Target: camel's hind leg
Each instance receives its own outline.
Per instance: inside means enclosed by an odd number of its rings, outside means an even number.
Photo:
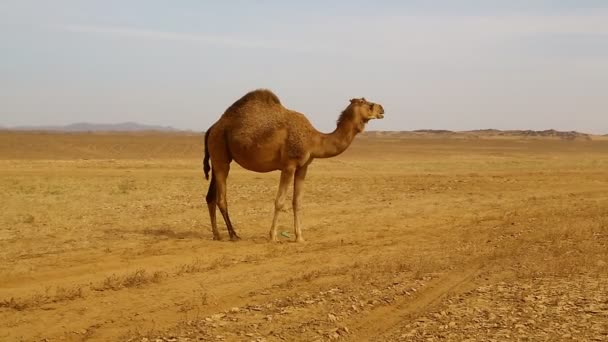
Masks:
[[[221,240],[221,238],[217,226],[216,214],[217,200],[217,187],[215,177],[212,172],[211,179],[206,197],[207,206],[208,206],[209,213],[213,235],[213,240]]]
[[[240,240],[240,238],[235,231],[231,222],[228,212],[226,195],[227,187],[227,179],[230,167],[229,161],[228,163],[214,164],[213,169],[213,176],[215,177],[216,185],[216,196],[217,206],[218,206],[226,224],[227,228],[230,238],[230,240],[235,241]]]

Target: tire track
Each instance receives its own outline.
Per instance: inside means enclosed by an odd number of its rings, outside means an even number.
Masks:
[[[355,341],[377,341],[382,340],[381,337],[387,334],[395,328],[401,322],[411,320],[438,305],[447,296],[452,293],[464,291],[470,287],[476,277],[481,274],[484,268],[483,262],[479,259],[471,263],[466,268],[456,271],[450,273],[429,283],[425,290],[420,292],[414,299],[404,298],[396,304],[380,307],[374,310],[369,314],[354,321],[349,324],[350,326],[357,327],[357,332],[349,339]]]

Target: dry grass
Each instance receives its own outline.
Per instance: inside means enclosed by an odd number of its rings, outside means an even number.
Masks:
[[[193,262],[186,264],[182,264],[178,266],[175,273],[178,275],[186,274],[191,273],[197,273],[209,270],[209,266],[202,260],[198,258],[193,261]]]
[[[165,272],[161,271],[156,271],[150,274],[145,269],[139,269],[134,272],[119,276],[113,274],[105,278],[103,282],[97,286],[93,286],[93,289],[97,291],[114,290],[114,291],[126,288],[140,287],[152,283],[159,283],[169,275]]]
[[[19,311],[36,307],[45,306],[43,305],[63,302],[83,298],[86,286],[80,285],[82,286],[76,286],[68,287],[58,286],[53,289],[49,287],[45,289],[44,293],[38,292],[26,297],[21,297],[17,298],[13,297],[0,301],[0,308],[5,308]]]
[[[253,331],[260,337],[269,336],[271,330],[289,340],[327,338],[333,335],[329,312],[351,330],[354,341],[366,331],[373,335],[372,323],[382,326],[389,317],[416,317],[416,313],[399,313],[400,308],[418,307],[408,302],[425,296],[426,283],[434,290],[449,282],[454,273],[471,268],[480,269],[481,276],[464,281],[473,287],[480,280],[494,290],[501,281],[515,282],[524,289],[537,283],[554,283],[562,292],[579,279],[596,279],[608,270],[608,140],[578,141],[499,139],[399,138],[358,138],[351,149],[338,158],[315,161],[310,170],[304,196],[304,233],[308,244],[266,243],[278,179],[276,174],[254,174],[234,166],[230,176],[228,198],[232,219],[243,240],[237,243],[212,241],[204,195],[207,184],[201,171],[202,136],[176,134],[128,135],[0,133],[0,185],[2,189],[0,227],[0,331],[8,331],[0,340],[42,340],[82,331],[99,340],[113,340],[137,326],[140,331],[160,331],[183,319],[189,329],[203,323],[199,335],[209,330],[235,340],[254,339],[240,333]],[[279,231],[292,231],[291,211],[280,214]],[[196,321],[220,313],[228,317],[201,322]]]
[[[37,291],[30,295],[19,297],[12,297],[0,301],[0,308],[10,309],[20,311],[26,309],[30,309],[42,307],[48,304],[63,303],[87,297],[87,292],[91,290],[98,291],[104,291],[111,290],[115,291],[128,288],[140,287],[149,284],[160,283],[169,276],[165,271],[157,271],[150,274],[143,269],[139,269],[134,272],[119,276],[113,274],[108,276],[99,284],[80,285],[67,287],[62,286],[50,287],[45,288],[44,292]]]
[[[122,194],[126,194],[136,189],[136,181],[132,179],[125,179],[120,181],[117,185],[118,192]]]

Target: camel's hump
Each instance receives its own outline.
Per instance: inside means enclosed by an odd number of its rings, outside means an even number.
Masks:
[[[241,107],[247,103],[252,101],[264,103],[274,105],[280,105],[281,103],[278,97],[271,91],[267,89],[257,89],[252,91],[251,91],[246,94],[239,99],[230,106],[227,111],[230,111]]]

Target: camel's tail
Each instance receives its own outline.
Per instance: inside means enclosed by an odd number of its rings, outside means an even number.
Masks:
[[[203,161],[205,177],[208,181],[209,177],[209,172],[211,169],[209,161],[210,157],[208,149],[208,138],[211,128],[211,127],[206,131],[205,135],[204,140],[205,153],[204,151],[204,161]]]

